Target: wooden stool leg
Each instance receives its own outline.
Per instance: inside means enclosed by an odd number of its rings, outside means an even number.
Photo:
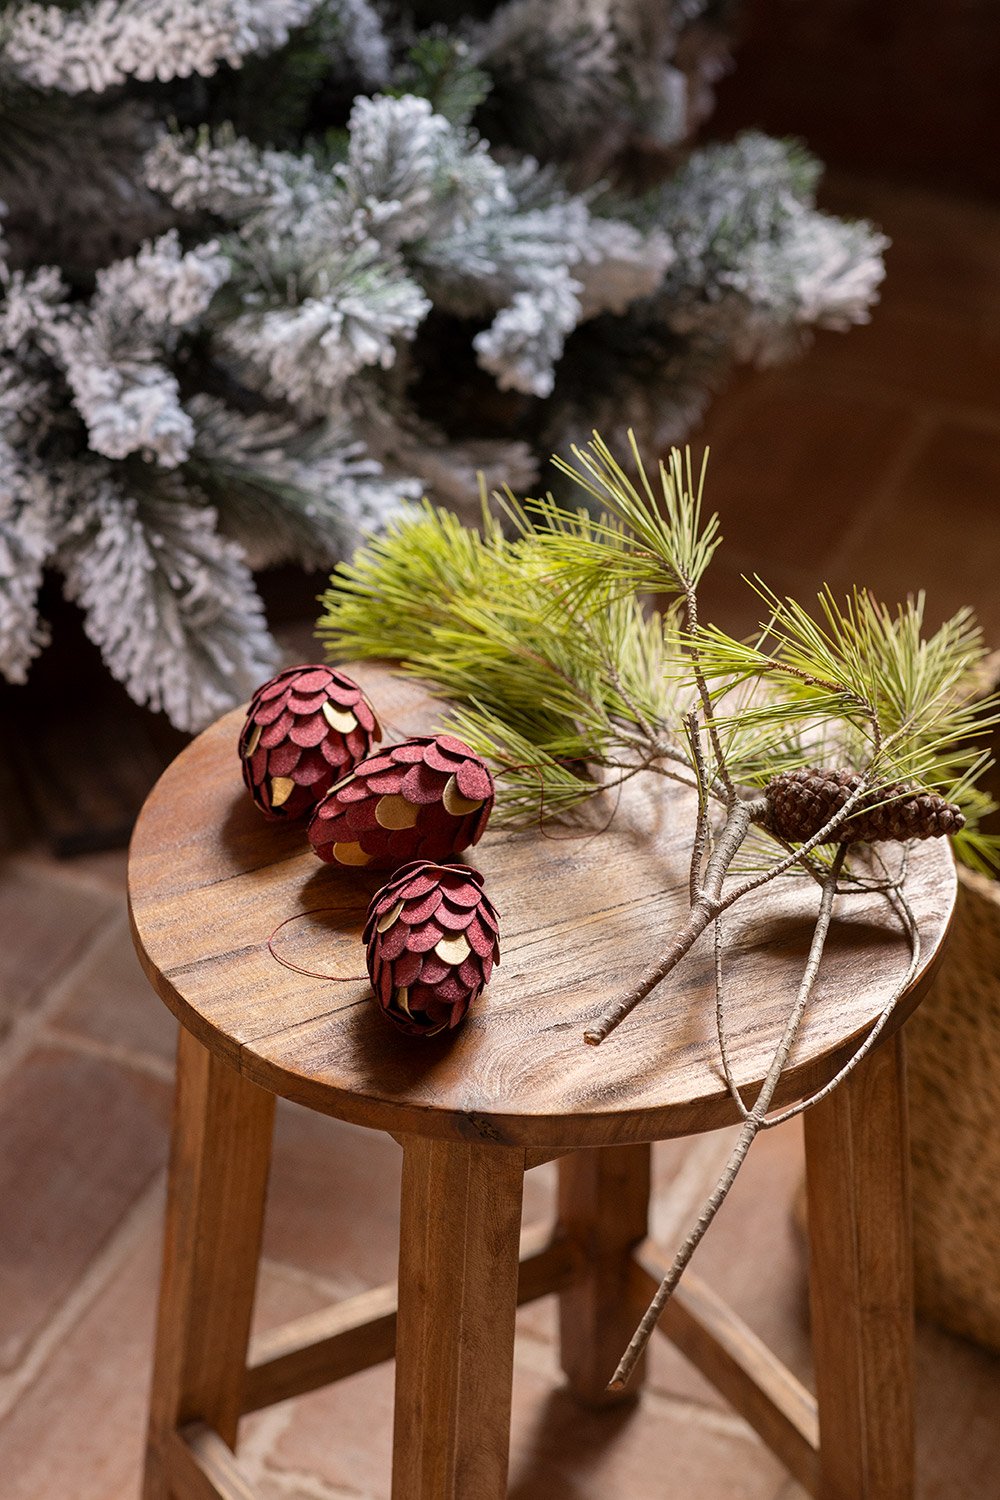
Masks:
[[[913,1432],[914,1328],[908,1171],[909,1167],[903,1041],[899,1033],[874,1051],[831,1096],[805,1114],[812,1315],[820,1432],[820,1500],[912,1500],[914,1481]]]
[[[525,1154],[522,1149],[404,1137],[396,1370],[392,1500],[502,1500],[506,1493],[520,1225]]]
[[[189,1421],[200,1420],[215,1430],[231,1448],[235,1446],[260,1246],[274,1109],[274,1095],[251,1084],[180,1028],[164,1250],[143,1500],[167,1500],[171,1494],[170,1453],[175,1430]]]
[[[633,1399],[642,1384],[643,1370],[638,1370],[626,1391],[611,1394],[606,1387],[633,1333],[639,1314],[629,1293],[629,1269],[633,1248],[647,1236],[651,1149],[648,1144],[590,1149],[574,1153],[559,1160],[559,1217],[561,1228],[576,1243],[581,1257],[581,1277],[560,1296],[561,1363],[574,1396],[590,1405],[605,1405]]]

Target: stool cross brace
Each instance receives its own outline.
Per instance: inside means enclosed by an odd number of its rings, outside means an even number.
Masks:
[[[397,1357],[392,1500],[501,1500],[506,1489],[515,1307],[551,1293],[560,1296],[561,1358],[570,1389],[584,1404],[601,1405],[635,1394],[610,1395],[605,1385],[632,1329],[669,1261],[647,1233],[651,1148],[627,1143],[561,1154],[556,1226],[520,1227],[523,1171],[554,1156],[510,1146],[401,1136],[404,1152],[399,1283],[376,1288],[249,1340],[275,1098],[208,1052],[182,1029],[166,1244],[144,1500],[253,1500],[255,1491],[233,1455],[239,1417]],[[813,1327],[819,1399],[814,1397],[725,1303],[689,1270],[668,1306],[660,1329],[721,1392],[809,1493],[826,1500],[912,1500],[912,1294],[908,1263],[906,1137],[900,1037],[873,1053],[844,1086],[806,1116]]]

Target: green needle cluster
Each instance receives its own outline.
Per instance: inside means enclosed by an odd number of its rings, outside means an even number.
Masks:
[[[981,632],[968,608],[928,633],[922,593],[891,609],[860,587],[841,602],[825,587],[812,610],[753,579],[763,616],[758,633],[744,641],[698,619],[697,588],[721,540],[717,517],[703,512],[705,468],[675,448],[651,478],[632,439],[628,470],[596,433],[591,443],[555,465],[603,510],[569,510],[549,496],[519,502],[508,492],[483,501],[481,526],[474,528],[427,502],[402,515],[334,572],[317,630],[333,658],[386,657],[433,683],[447,703],[441,721],[493,761],[499,776],[498,815],[515,823],[562,813],[644,769],[696,784],[758,788],[780,772],[809,764],[848,766],[866,774],[873,788],[903,781],[958,802],[968,820],[956,850],[979,868],[996,866],[999,842],[978,827],[993,805],[976,783],[989,762],[981,738],[997,719],[1000,700],[977,695],[976,668],[985,655]],[[692,738],[695,711],[703,764],[699,773]],[[663,602],[663,613],[648,604],[650,594]]]

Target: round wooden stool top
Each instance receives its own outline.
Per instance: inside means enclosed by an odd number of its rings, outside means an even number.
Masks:
[[[168,768],[148,798],[133,834],[129,865],[130,905],[136,946],[151,983],[186,1028],[255,1083],[328,1114],[391,1132],[501,1142],[543,1150],[665,1138],[730,1124],[737,1116],[721,1076],[715,1032],[712,942],[706,933],[677,970],[598,1048],[583,1043],[585,1026],[655,961],[686,912],[694,795],[663,779],[646,775],[626,784],[610,828],[592,837],[551,824],[545,831],[489,832],[467,857],[482,871],[501,918],[502,961],[490,987],[455,1034],[428,1040],[398,1034],[371,1000],[360,936],[368,901],[387,875],[323,865],[308,846],[303,825],[269,824],[253,807],[241,781],[236,745],[243,712],[233,711],[200,736]],[[869,893],[839,897],[819,980],[776,1102],[803,1097],[831,1077],[906,971],[910,949],[884,897]],[[727,1000],[734,1072],[744,1086],[761,1082],[796,993],[818,904],[818,887],[804,879],[782,879],[740,901],[725,917]],[[896,1011],[895,1024],[912,1010],[944,937],[954,901],[954,866],[943,840],[914,847],[906,887],[923,939],[920,974]],[[374,666],[350,668],[372,698],[391,738],[430,731],[437,708],[419,686]],[[292,972],[272,958],[266,943],[279,922],[309,912],[276,935],[275,945],[304,968],[350,977],[340,984]]]

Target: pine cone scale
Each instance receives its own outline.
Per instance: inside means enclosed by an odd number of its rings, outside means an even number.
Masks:
[[[302,693],[316,693],[326,688],[331,674],[326,667],[317,667],[312,669],[298,669],[300,673],[295,679],[298,690]]]
[[[269,724],[263,731],[260,738],[259,744],[266,749],[271,749],[277,746],[285,739],[295,722],[294,716],[286,710],[283,710],[280,715]]]
[[[410,767],[399,786],[400,792],[408,801],[419,804],[425,804],[437,801],[444,794],[440,778],[442,774],[451,775],[451,767],[444,773],[425,763],[421,763]]]
[[[293,721],[289,731],[289,737],[292,742],[302,748],[315,748],[329,734],[329,726],[321,713],[302,721],[296,722],[293,715]]]
[[[465,908],[451,909],[446,905],[438,909],[437,922],[453,933],[463,932],[476,918],[476,910],[472,908]]]
[[[404,742],[393,747],[394,760],[400,764],[415,764],[424,760],[427,751],[420,742],[414,741],[412,742]]]
[[[439,736],[435,745],[429,748],[424,757],[425,761],[435,769],[451,775],[464,761],[467,750],[455,750],[462,743],[449,736]]]
[[[436,984],[444,980],[451,973],[451,965],[437,954],[427,955],[422,964],[418,964],[418,971],[426,984]],[[399,972],[400,983],[411,982],[403,979],[401,968]],[[416,955],[418,961],[421,955]]]
[[[407,933],[407,925],[397,923],[383,935],[379,951],[380,962],[390,963],[401,954],[406,945]],[[419,951],[413,948],[414,952]]]
[[[323,692],[307,697],[302,697],[290,692],[286,706],[296,715],[306,714],[311,715],[322,710],[324,705],[328,700],[327,694]]]
[[[268,759],[268,767],[272,775],[289,776],[299,763],[302,757],[302,749],[290,740],[283,744],[279,743]]]
[[[295,779],[299,785],[312,786],[319,781],[328,777],[328,766],[322,756],[310,755],[308,753],[295,763]]]
[[[378,815],[379,803],[375,802],[359,803],[349,803],[345,814],[347,831],[348,835],[366,833],[376,834],[380,827]]]
[[[412,900],[429,894],[437,890],[433,877],[426,875],[419,875],[402,888],[400,893],[405,900]],[[478,892],[476,898],[478,902]]]
[[[269,701],[262,698],[259,690],[258,694],[259,702],[253,714],[253,718],[255,725],[263,729],[273,724],[287,709],[288,695],[284,695],[279,698],[273,698]]]
[[[475,802],[482,802],[492,793],[492,781],[482,765],[468,760],[459,765],[454,774],[458,789],[463,798]]]
[[[477,913],[466,929],[466,937],[470,946],[480,957],[487,958],[492,954],[496,936],[479,920]]]
[[[363,730],[375,740],[381,739],[381,735],[375,733],[377,726],[377,721],[373,712],[363,697],[350,707]]]
[[[406,919],[411,925],[426,920],[437,912],[443,901],[443,894],[439,888],[433,890],[421,897],[404,899],[403,911]]]

